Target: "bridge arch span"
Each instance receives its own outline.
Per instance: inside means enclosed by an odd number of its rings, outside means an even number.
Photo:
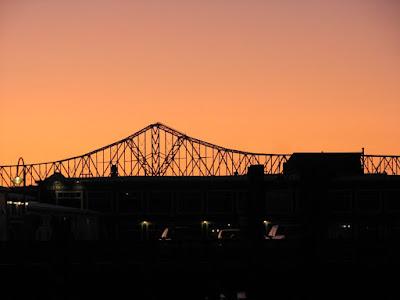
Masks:
[[[154,123],[121,140],[82,155],[58,161],[25,165],[25,180],[27,185],[35,185],[36,181],[43,180],[56,172],[68,178],[108,177],[112,175],[112,170],[116,171],[119,176],[219,176],[242,175],[246,173],[249,166],[253,164],[263,164],[265,174],[277,174],[282,173],[284,163],[289,159],[290,155],[286,154],[277,154],[255,153],[226,148],[194,138],[160,123]],[[8,166],[0,166],[0,186],[13,186],[12,180],[16,175],[16,166],[10,165]]]

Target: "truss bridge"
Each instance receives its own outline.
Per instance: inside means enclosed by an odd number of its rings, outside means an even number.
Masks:
[[[106,177],[111,176],[230,176],[246,174],[249,166],[255,164],[263,164],[265,174],[281,174],[283,170],[283,165],[290,158],[291,154],[277,154],[255,153],[229,149],[191,137],[160,123],[155,123],[144,128],[124,139],[80,156],[52,162],[32,164],[0,166],[0,186],[7,187],[15,186],[15,177],[24,177],[25,185],[35,185],[37,181],[43,180],[57,172],[68,178]],[[364,173],[384,173],[397,176],[400,172],[400,156],[389,156],[367,155],[361,153],[361,163],[364,169]]]

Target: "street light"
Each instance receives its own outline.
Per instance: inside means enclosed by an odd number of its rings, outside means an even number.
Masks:
[[[24,161],[22,157],[20,157],[17,164],[17,168],[16,177],[12,180],[15,185],[20,185],[23,181],[24,183],[24,188],[26,184],[25,181],[25,165]],[[20,162],[22,162],[22,166],[23,168],[22,173],[22,177],[20,176],[19,171]]]
[[[16,177],[12,180],[15,186],[16,185],[20,185],[23,181],[23,203],[26,204],[26,194],[25,196],[26,190],[26,182],[25,178],[26,176],[26,172],[24,160],[22,157],[20,157],[17,164],[17,168]],[[22,167],[22,177],[20,176],[19,171],[20,163]]]
[[[13,183],[17,185],[21,184],[23,182],[24,178],[19,176],[17,176],[13,179]]]
[[[141,230],[142,240],[148,240],[149,238],[149,228],[150,222],[149,222],[145,220],[141,222]]]
[[[20,222],[20,218],[24,216],[26,209],[27,204],[26,199],[26,179],[25,181],[26,173],[25,164],[23,159],[21,156],[18,161],[17,167],[16,174],[15,178],[11,179],[15,186],[20,186],[23,182],[23,187],[21,187],[23,196],[22,202],[18,196],[16,201],[7,201],[7,208],[8,214],[7,218],[10,222],[10,228],[14,226],[14,222]],[[20,170],[20,166],[22,167],[22,171]]]

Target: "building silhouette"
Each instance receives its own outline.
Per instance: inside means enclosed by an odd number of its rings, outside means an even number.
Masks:
[[[83,298],[95,295],[116,299],[126,294],[143,299],[186,298],[205,299],[236,299],[238,295],[246,295],[246,299],[287,298],[308,299],[358,299],[371,296],[382,299],[395,299],[397,276],[390,275],[399,267],[400,213],[400,176],[386,172],[366,172],[368,163],[374,163],[362,153],[295,153],[266,168],[275,156],[265,156],[267,160],[264,164],[251,164],[256,154],[236,153],[238,161],[232,160],[232,165],[237,167],[246,162],[246,169],[230,169],[219,161],[217,167],[228,172],[222,176],[196,176],[193,171],[183,175],[194,161],[190,160],[184,168],[174,165],[182,174],[168,175],[174,160],[184,142],[173,138],[169,156],[157,155],[157,141],[152,134],[153,148],[146,161],[137,159],[142,165],[138,170],[139,174],[126,176],[126,167],[120,162],[111,164],[106,176],[72,176],[54,166],[46,178],[39,178],[33,186],[0,188],[0,223],[1,255],[0,268],[6,276],[7,291],[16,297],[22,292],[26,296],[34,292],[40,298],[63,297],[67,299]],[[29,278],[28,288],[21,290],[17,278],[22,278]],[[214,154],[213,164],[222,157],[236,157],[226,149],[226,154]],[[205,153],[201,145],[186,149]],[[203,164],[204,170],[212,171],[209,162]],[[77,159],[77,163],[87,159],[91,154]],[[93,168],[86,163],[86,170]],[[130,142],[124,141],[126,148]]]
[[[382,174],[363,174],[360,164],[360,153],[294,153],[284,167],[283,174],[265,175],[262,167],[251,166],[247,175],[210,177],[137,177],[65,178],[61,173],[55,173],[44,181],[38,182],[36,201],[31,201],[25,208],[24,218],[37,218],[35,224],[41,225],[52,217],[56,223],[58,219],[70,222],[70,239],[97,240],[129,240],[158,239],[161,231],[166,227],[175,225],[202,226],[206,220],[208,230],[215,230],[227,227],[235,228],[246,227],[251,209],[255,209],[260,222],[264,224],[265,231],[274,224],[287,223],[304,225],[305,234],[322,239],[348,238],[356,240],[369,239],[373,241],[395,239],[398,234],[397,218],[400,211],[400,194],[399,177]],[[250,197],[255,198],[255,207],[249,208]],[[35,239],[35,235],[29,236],[24,235],[24,239]],[[9,207],[17,206],[15,199]],[[81,226],[86,233],[79,232]],[[256,177],[257,184],[251,182]],[[255,197],[253,190],[258,190]],[[147,232],[144,237],[143,230]]]

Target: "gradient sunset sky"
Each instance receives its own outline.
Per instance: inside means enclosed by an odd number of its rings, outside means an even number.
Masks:
[[[27,164],[58,160],[82,154],[126,137],[152,123],[161,122],[189,135],[224,147],[255,152],[275,153],[348,151],[359,152],[363,146],[368,154],[400,155],[400,1],[393,0],[271,1],[265,0],[195,1],[42,0],[0,0],[0,165],[16,164],[21,155]]]

